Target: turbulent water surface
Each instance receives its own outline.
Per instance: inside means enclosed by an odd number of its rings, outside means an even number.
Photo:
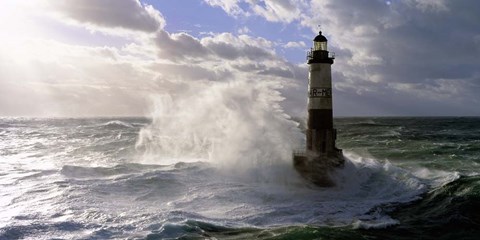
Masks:
[[[219,122],[210,129],[206,126],[188,126],[188,132],[178,121],[136,118],[94,119],[45,119],[1,118],[0,124],[0,239],[140,238],[155,239],[175,238],[196,239],[399,239],[480,239],[480,118],[342,118],[334,120],[339,131],[337,146],[343,148],[347,159],[345,167],[334,174],[337,185],[333,188],[318,188],[306,182],[292,170],[290,152],[301,145],[303,135],[291,121],[256,122],[251,125],[236,124],[234,131],[228,128],[228,122]]]

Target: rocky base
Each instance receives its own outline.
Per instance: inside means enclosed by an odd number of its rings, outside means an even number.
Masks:
[[[344,160],[343,155],[341,150],[337,150],[339,151],[332,154],[317,156],[319,155],[305,153],[303,154],[294,154],[293,157],[294,168],[305,178],[316,185],[322,187],[332,187],[336,185],[331,178],[330,173],[337,168],[341,168],[344,164]]]

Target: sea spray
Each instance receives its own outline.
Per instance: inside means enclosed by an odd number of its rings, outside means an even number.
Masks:
[[[278,91],[278,84],[272,82],[234,81],[218,83],[196,83],[181,94],[175,93],[162,95],[155,97],[150,124],[140,131],[136,147],[143,155],[142,161],[163,165],[184,162],[203,161],[208,162],[218,170],[200,168],[201,172],[193,171],[182,180],[189,190],[185,198],[170,205],[176,209],[199,214],[198,218],[219,219],[255,226],[273,227],[278,225],[301,224],[347,226],[355,228],[380,228],[398,224],[398,220],[392,218],[384,211],[384,207],[410,202],[418,199],[431,187],[429,179],[422,179],[408,171],[389,162],[358,156],[347,151],[345,167],[334,172],[336,187],[329,189],[321,189],[307,183],[293,170],[291,157],[292,150],[299,147],[304,138],[296,122],[292,121],[283,111],[279,104],[283,99]],[[211,208],[212,201],[216,207]]]
[[[304,138],[297,125],[281,108],[280,103],[283,99],[278,90],[281,86],[276,82],[256,80],[257,81],[243,81],[196,83],[180,94],[164,94],[153,98],[152,123],[140,131],[136,147],[143,155],[143,161],[160,164],[169,164],[180,161],[208,161],[225,170],[243,174],[250,174],[261,180],[268,180],[274,177],[287,175],[297,177],[291,167],[291,151],[299,146]],[[285,171],[279,174],[278,170]]]
[[[450,118],[336,118],[340,143],[347,160],[344,168],[336,173],[338,184],[332,188],[320,188],[306,184],[283,184],[280,177],[271,179],[269,183],[249,182],[226,171],[209,162],[181,163],[166,165],[167,158],[154,157],[158,164],[138,164],[136,155],[127,155],[131,151],[135,152],[134,146],[141,128],[152,123],[153,119],[132,118],[64,119],[16,119],[0,118],[4,133],[0,146],[0,196],[0,239],[97,238],[166,238],[269,239],[273,238],[294,239],[416,239],[419,235],[426,239],[438,239],[440,235],[450,239],[475,239],[480,233],[478,208],[480,187],[478,150],[478,130],[480,123],[479,118],[461,118],[454,121]],[[255,167],[241,172],[249,176],[256,176]],[[451,136],[440,131],[447,123]],[[445,148],[443,144],[457,144],[458,148]],[[394,129],[398,134],[385,134]],[[291,165],[285,165],[284,169],[292,169]],[[171,99],[175,102],[176,96],[172,94]],[[367,154],[359,153],[362,148]]]

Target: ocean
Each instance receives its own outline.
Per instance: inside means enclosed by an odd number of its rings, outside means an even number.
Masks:
[[[242,121],[249,124],[223,122],[219,115],[214,125],[190,121],[188,125],[173,118],[163,120],[147,118],[0,118],[0,239],[473,239],[480,239],[480,118],[455,117],[375,118],[335,118],[335,125],[338,130],[337,146],[343,149],[346,160],[345,166],[332,174],[337,186],[330,188],[319,188],[303,180],[293,169],[291,162],[291,151],[302,146],[304,136],[296,123],[290,120],[248,121],[248,115]]]

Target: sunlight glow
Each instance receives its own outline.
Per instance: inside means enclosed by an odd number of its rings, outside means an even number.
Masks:
[[[2,2],[0,9],[0,15],[3,19],[0,23],[0,42],[0,54],[7,56],[14,61],[23,61],[29,58],[30,54],[25,46],[27,42],[35,41],[40,36],[45,34],[35,21],[35,16],[34,11],[42,1],[19,1],[7,0]]]
[[[41,2],[35,1],[17,1],[7,0],[2,3],[0,10],[0,16],[2,16],[2,21],[0,21],[0,27],[2,30],[0,33],[2,40],[9,39],[13,39],[26,38],[34,36],[38,32],[33,19],[32,18],[34,8]]]

